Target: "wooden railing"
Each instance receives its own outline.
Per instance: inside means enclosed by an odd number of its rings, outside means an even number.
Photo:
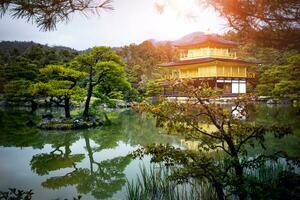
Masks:
[[[252,72],[247,72],[247,78],[256,78],[256,73]]]

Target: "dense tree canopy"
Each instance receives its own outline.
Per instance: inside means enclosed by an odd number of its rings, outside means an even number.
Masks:
[[[0,65],[0,79],[2,88],[0,88],[4,93],[4,98],[11,103],[16,103],[20,102],[25,103],[30,102],[32,107],[32,111],[36,109],[36,104],[34,96],[31,93],[30,88],[33,83],[37,81],[38,75],[38,70],[36,65],[32,63],[28,59],[20,57],[15,57],[6,63]]]
[[[30,102],[33,110],[37,107],[36,100],[36,93],[31,91],[32,85],[41,80],[41,74],[39,70],[51,63],[63,63],[69,61],[74,58],[77,52],[71,49],[62,47],[50,47],[30,42],[0,42],[0,92],[4,93],[4,97],[6,101],[20,105]]]
[[[86,97],[85,108],[83,114],[84,118],[89,116],[89,111],[91,98],[93,94],[95,86],[98,86],[103,89],[103,94],[113,91],[110,83],[125,85],[124,84],[128,85],[125,78],[125,74],[124,67],[125,65],[120,56],[114,51],[108,47],[94,47],[92,50],[75,58],[75,61],[72,65],[73,68],[87,73],[86,80],[87,78],[87,92]]]
[[[299,79],[300,73],[300,55],[296,54],[287,58],[287,62],[283,64],[279,65],[275,65],[269,68],[262,73],[257,88],[259,95],[268,95],[273,96],[278,98],[282,98],[299,99],[300,91],[300,83]]]
[[[77,85],[78,82],[86,76],[86,73],[78,71],[65,67],[62,65],[48,65],[48,66],[40,70],[42,76],[44,76],[40,78],[46,79],[46,82],[39,82],[33,85],[32,84],[31,93],[34,95],[41,95],[44,97],[50,97],[50,103],[54,102],[56,106],[60,106],[64,107],[65,111],[65,118],[71,118],[70,111],[70,99],[77,100],[83,100],[85,95],[84,94],[84,90]]]
[[[177,60],[178,56],[176,49],[172,45],[168,43],[155,45],[150,41],[146,41],[138,45],[133,44],[128,46],[124,46],[117,50],[118,53],[123,59],[126,64],[126,71],[128,79],[132,84],[136,88],[142,91],[147,87],[147,83],[149,80],[158,79],[162,77],[163,71],[156,66],[162,63]]]
[[[237,31],[240,37],[245,40],[252,40],[267,46],[274,46],[278,48],[284,48],[288,45],[294,45],[291,47],[299,49],[300,42],[299,38],[300,34],[300,4],[298,0],[278,0],[274,1],[264,0],[199,0],[214,7],[220,14],[220,15],[226,19],[230,27]]]

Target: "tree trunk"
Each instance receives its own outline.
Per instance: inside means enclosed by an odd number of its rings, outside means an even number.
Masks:
[[[213,185],[216,191],[218,200],[225,200],[225,198],[222,185],[218,182],[214,182]]]
[[[83,117],[86,118],[89,116],[89,107],[92,94],[93,90],[93,85],[92,81],[93,71],[92,67],[90,65],[89,76],[89,84],[87,92],[87,97],[85,103],[85,108],[83,113]]]
[[[38,106],[36,102],[33,100],[31,100],[31,113],[35,112],[37,110],[37,106]]]
[[[85,108],[83,113],[83,117],[86,118],[89,116],[89,110],[90,102],[93,90],[93,87],[90,83],[89,85],[87,95],[87,97],[85,103]]]
[[[93,153],[90,143],[88,136],[85,134],[83,135],[85,140],[87,152],[88,152],[88,155],[90,163],[90,167],[91,175],[93,175],[93,165],[94,161],[93,157]]]
[[[237,177],[238,182],[236,186],[237,192],[238,193],[236,193],[239,198],[239,200],[243,200],[246,199],[247,195],[243,190],[244,190],[244,181],[243,168],[239,160],[239,156],[237,151],[231,138],[228,137],[225,139],[228,145],[229,149],[231,153],[232,158],[234,159],[234,163],[233,166],[235,170],[235,173]]]
[[[243,200],[246,199],[247,195],[244,190],[245,188],[244,189],[244,184],[243,169],[239,161],[240,160],[237,160],[234,167],[235,169],[235,173],[237,177],[238,182],[236,187],[237,189],[237,194],[239,198],[239,200]]]
[[[65,97],[65,105],[64,103],[65,117],[67,118],[71,118],[70,111],[70,98],[66,96]]]
[[[112,124],[111,120],[110,120],[105,112],[104,111],[105,122],[107,125],[111,125]]]

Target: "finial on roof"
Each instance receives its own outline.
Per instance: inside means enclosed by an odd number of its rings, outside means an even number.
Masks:
[[[205,32],[205,35],[210,35],[211,33],[211,31],[209,27]]]

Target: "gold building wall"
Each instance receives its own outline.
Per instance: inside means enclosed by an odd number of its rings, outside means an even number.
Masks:
[[[180,50],[180,60],[187,60],[201,58],[209,57],[222,58],[228,58],[233,59],[237,58],[236,52],[228,48],[217,48],[208,47],[204,48],[196,48]]]
[[[191,66],[190,68],[186,66],[181,68],[173,69],[171,70],[171,74],[173,78],[187,78],[208,77],[224,77],[235,78],[233,77],[242,78],[246,78],[248,77],[247,70],[247,66],[243,66],[225,65],[221,66],[211,65],[207,66],[203,65],[205,66]]]

